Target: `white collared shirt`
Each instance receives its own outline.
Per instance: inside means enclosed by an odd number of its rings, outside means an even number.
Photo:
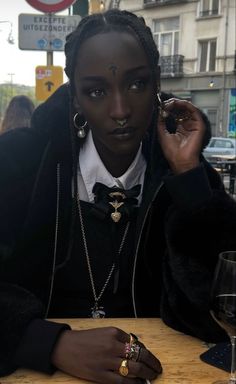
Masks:
[[[138,199],[139,205],[141,201],[146,165],[146,161],[141,151],[142,143],[140,146],[135,158],[125,173],[118,178],[113,177],[104,166],[94,144],[91,131],[89,131],[85,142],[80,150],[79,156],[78,173],[78,191],[80,200],[88,202],[94,202],[94,195],[92,191],[93,187],[96,182],[102,183],[109,187],[117,186],[118,188],[129,189],[138,184],[141,184],[141,191]]]

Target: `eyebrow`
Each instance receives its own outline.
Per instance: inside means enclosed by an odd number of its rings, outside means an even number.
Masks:
[[[125,72],[128,74],[138,72],[138,71],[143,70],[150,69],[149,66],[145,65],[143,65],[133,68],[130,69]]]
[[[142,66],[135,67],[127,70],[125,73],[126,76],[140,71],[143,70],[149,69],[150,68],[146,65],[140,65]],[[103,76],[89,75],[90,76],[85,76],[81,78],[81,81],[97,81],[97,82],[105,80]]]

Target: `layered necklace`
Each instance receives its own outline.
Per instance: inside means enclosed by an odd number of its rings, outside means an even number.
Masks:
[[[91,261],[89,256],[87,243],[84,224],[81,206],[80,202],[79,193],[77,193],[77,204],[79,216],[81,230],[83,243],[86,259],[89,275],[93,296],[94,300],[94,304],[91,310],[91,314],[92,318],[98,318],[105,317],[106,314],[104,308],[99,303],[108,284],[111,278],[115,268],[115,261],[113,263],[106,279],[99,293],[97,293],[95,286],[93,273],[91,265]],[[118,251],[118,257],[121,254],[127,235],[130,223],[128,220],[125,228]],[[116,216],[117,216],[117,203],[114,207]]]

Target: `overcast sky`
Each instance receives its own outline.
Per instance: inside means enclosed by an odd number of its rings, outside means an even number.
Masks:
[[[18,14],[39,14],[40,12],[33,8],[24,0],[0,0],[0,45],[1,49],[0,58],[0,84],[12,82],[16,84],[30,85],[35,86],[35,70],[36,66],[47,65],[47,56],[46,51],[31,51],[18,49]],[[64,68],[64,52],[53,52],[53,64],[56,66],[61,66]],[[14,40],[14,44],[9,44],[7,41],[11,28],[11,24],[12,22],[12,33]],[[68,9],[56,15],[64,14],[68,16]],[[9,21],[4,23],[3,21]]]

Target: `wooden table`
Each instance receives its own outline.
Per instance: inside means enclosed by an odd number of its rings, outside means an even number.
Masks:
[[[228,379],[229,374],[219,369],[211,366],[201,361],[199,357],[200,353],[208,349],[207,345],[198,339],[179,333],[168,327],[159,319],[66,319],[56,321],[68,322],[76,330],[106,326],[115,326],[123,329],[127,332],[134,332],[145,344],[161,361],[163,368],[163,373],[158,379],[152,382],[152,384],[211,384],[216,380]],[[0,378],[0,384],[90,384],[87,381],[75,378],[58,371],[51,376],[23,369],[20,369],[11,375]]]

